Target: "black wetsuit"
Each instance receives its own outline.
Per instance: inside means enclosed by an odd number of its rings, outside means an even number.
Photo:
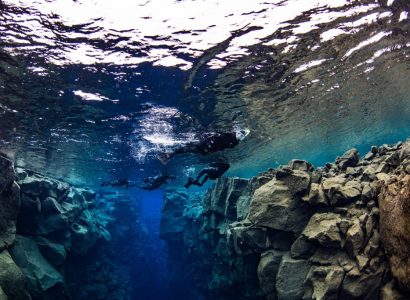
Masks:
[[[200,141],[196,142],[188,143],[188,144],[174,150],[173,154],[186,153],[199,153],[203,155],[213,152],[221,151],[227,148],[232,148],[239,144],[239,140],[236,136],[236,132],[226,132],[222,133],[218,132],[216,133],[212,133],[206,134],[202,136]]]
[[[145,178],[144,181],[145,185],[139,185],[138,187],[142,189],[151,191],[159,188],[164,184],[166,184],[168,179],[175,179],[175,177],[167,174],[162,174],[157,176]]]
[[[107,182],[103,182],[99,185],[103,187],[107,186],[118,187],[122,186],[126,186],[127,190],[129,187],[129,181],[126,179],[119,179],[115,180],[112,180]]]
[[[207,133],[202,135],[199,141],[191,142],[176,148],[171,152],[167,153],[163,153],[158,156],[159,160],[165,165],[174,155],[185,153],[199,153],[203,155],[213,152],[221,151],[228,148],[232,148],[239,144],[239,140],[236,135],[236,132],[218,132],[214,133]]]
[[[201,171],[198,175],[196,179],[194,180],[190,177],[185,185],[186,189],[192,185],[202,186],[208,179],[215,180],[220,177],[230,168],[230,164],[228,163],[211,163],[209,168],[206,168]],[[204,174],[205,176],[201,182],[200,183],[200,179]]]

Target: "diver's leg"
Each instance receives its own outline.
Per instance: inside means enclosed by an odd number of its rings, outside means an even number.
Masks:
[[[202,170],[201,170],[199,174],[197,176],[195,180],[195,182],[198,182],[203,175],[208,174],[209,170],[210,169],[204,169]]]
[[[207,181],[209,177],[208,174],[206,174],[202,181],[203,182],[199,182],[199,180],[197,180],[194,182],[191,183],[198,186],[203,186],[203,184]]]

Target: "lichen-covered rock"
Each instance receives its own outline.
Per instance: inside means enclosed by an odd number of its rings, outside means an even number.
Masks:
[[[20,270],[14,262],[11,257],[7,250],[0,252],[0,299],[21,300],[30,300],[31,297],[27,289],[25,278]]]
[[[325,247],[335,247],[340,248],[342,241],[340,234],[338,224],[342,221],[339,215],[332,213],[317,213],[312,216],[302,234],[310,240],[316,241],[321,245]]]
[[[256,190],[250,204],[250,209],[248,217],[249,221],[257,225],[267,227],[278,230],[298,232],[302,231],[310,215],[302,208],[300,199],[293,196],[288,187],[283,182],[276,179],[273,179]]]
[[[398,281],[403,289],[410,291],[410,206],[410,176],[406,175],[397,181],[391,183],[387,182],[384,185],[379,196],[380,218],[380,236],[391,265],[391,271],[393,275]]]

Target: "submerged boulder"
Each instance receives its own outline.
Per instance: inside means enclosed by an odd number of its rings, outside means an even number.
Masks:
[[[12,181],[5,186],[0,195],[0,251],[11,246],[14,241],[16,233],[16,223],[18,214],[20,207],[20,190],[18,184]]]
[[[342,239],[341,238],[340,231],[338,226],[341,221],[341,217],[337,214],[331,213],[317,213],[312,216],[302,234],[308,239],[318,242],[321,245],[325,247],[332,247],[341,248]]]
[[[58,289],[64,288],[64,281],[62,275],[44,258],[34,240],[30,238],[17,235],[15,245],[10,250],[10,254],[23,273],[28,283],[29,290],[35,295],[40,296],[47,294],[47,291],[53,288]]]
[[[276,278],[276,285],[277,295],[279,300],[298,300],[302,299],[304,292],[304,283],[305,279],[310,267],[309,262],[306,260],[293,259],[286,255],[282,258]]]
[[[257,225],[267,227],[278,230],[298,232],[302,231],[309,218],[309,213],[301,207],[301,201],[296,197],[294,197],[287,185],[283,182],[276,179],[273,179],[257,189],[254,194],[250,204],[250,210],[248,216],[249,221]]]
[[[355,167],[359,161],[359,155],[358,151],[354,148],[346,152],[340,157],[336,159],[336,163],[339,167],[342,170],[346,170],[347,167]]]
[[[25,278],[22,273],[13,260],[7,250],[0,252],[0,299],[21,300],[27,300],[32,299],[27,289],[26,282]]]

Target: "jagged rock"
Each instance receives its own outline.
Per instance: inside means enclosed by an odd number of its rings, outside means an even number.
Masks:
[[[343,174],[337,176],[328,178],[322,181],[321,186],[325,194],[331,205],[335,205],[339,202],[341,197],[338,193],[340,191],[347,181]]]
[[[313,265],[322,266],[329,266],[334,265],[337,261],[340,265],[344,265],[348,263],[349,259],[346,253],[336,248],[332,248],[318,247],[314,254],[309,258],[309,262]]]
[[[267,247],[267,229],[255,227],[245,226],[239,224],[229,229],[228,235],[232,234],[233,245],[235,252],[239,255],[243,255],[265,251]]]
[[[298,170],[294,170],[280,169],[276,174],[276,179],[284,183],[288,188],[292,195],[302,194],[306,192],[308,190],[310,183],[310,176],[307,172]]]
[[[6,295],[0,285],[0,300],[8,300],[7,295]]]
[[[0,299],[19,300],[30,300],[31,298],[26,286],[26,282],[24,277],[22,273],[12,259],[10,255],[7,250],[0,252]]]
[[[10,254],[23,273],[27,281],[30,292],[34,294],[38,297],[44,295],[46,291],[53,288],[58,289],[63,292],[64,282],[62,275],[43,257],[34,241],[28,237],[18,236],[17,235],[15,245],[10,250]]]
[[[306,161],[302,160],[294,159],[295,160],[291,160],[289,164],[290,169],[295,170],[303,171],[305,172],[309,172],[313,170],[313,168],[312,164]]]
[[[52,197],[47,197],[46,199],[41,202],[41,213],[44,215],[59,214],[64,213],[63,209],[56,199]]]
[[[0,195],[0,251],[11,246],[14,241],[16,233],[16,222],[20,206],[20,191],[19,187],[16,182],[11,181],[4,187]],[[5,159],[0,156],[0,161]]]
[[[342,242],[338,225],[340,223],[341,219],[339,215],[332,213],[318,213],[313,215],[310,219],[308,224],[302,233],[307,239],[312,240],[317,242],[321,245],[325,247],[333,247],[340,248]]]
[[[36,231],[41,211],[41,203],[38,197],[30,197],[22,192],[21,201],[21,206],[18,215],[17,225],[17,229],[20,234],[34,234]]]
[[[15,180],[15,174],[12,161],[7,157],[4,154],[0,153],[0,195],[3,191],[10,183],[11,182]]]
[[[348,272],[344,278],[340,295],[339,294],[339,299],[359,299],[368,300],[379,299],[380,295],[380,292],[384,270],[385,269],[381,268],[375,272],[367,274],[358,272],[358,270]]]
[[[184,207],[188,200],[188,196],[184,193],[164,193],[164,201],[161,213],[160,230],[160,237],[170,242],[173,241],[180,241],[184,229],[187,224],[187,219],[183,217]]]
[[[257,225],[285,231],[300,232],[304,227],[310,215],[305,210],[301,208],[300,201],[294,197],[287,186],[281,181],[273,179],[256,190],[250,204],[250,209],[248,217],[249,221]]]
[[[400,293],[395,286],[395,284],[393,280],[391,280],[391,281],[384,285],[382,289],[381,300],[406,300],[409,298],[408,297]]]
[[[316,245],[315,245],[311,242],[310,242],[302,235],[300,235],[295,241],[292,245],[290,251],[290,256],[295,259],[304,259],[308,258],[314,253],[316,249]]]
[[[236,220],[237,202],[239,197],[243,196],[249,181],[245,179],[239,178],[228,178],[222,177],[217,180],[214,187],[209,195],[208,205],[206,205],[206,210],[214,212],[226,217],[232,221]]]
[[[39,237],[35,239],[35,241],[40,250],[42,254],[49,262],[55,266],[59,266],[63,264],[66,258],[66,251],[64,246],[58,243],[53,242],[43,237]]]
[[[266,252],[261,255],[261,259],[258,266],[257,271],[260,286],[263,292],[267,297],[273,299],[276,295],[276,277],[282,257],[284,254],[284,252],[280,252],[273,250],[269,250],[271,251]]]
[[[342,155],[341,157],[336,160],[336,164],[338,165],[341,170],[345,170],[348,167],[355,167],[357,164],[359,160],[359,154],[357,150],[353,148]]]
[[[355,180],[351,180],[353,181],[349,181],[340,189],[340,193],[344,199],[345,204],[346,203],[352,201],[353,201],[361,196],[362,187],[360,183],[361,182],[359,182]]]
[[[303,284],[310,267],[307,260],[297,260],[290,258],[287,254],[282,258],[276,278],[276,288],[277,292],[278,300],[300,300],[304,293],[304,289]]]
[[[351,258],[353,258],[357,256],[361,250],[362,250],[365,237],[364,233],[360,225],[360,223],[359,219],[355,219],[347,232],[346,237],[346,248],[347,252]]]
[[[313,266],[310,270],[307,276],[305,283],[309,288],[305,290],[304,299],[313,299],[330,300],[334,300],[338,299],[340,287],[343,281],[344,275],[344,271],[342,267],[336,266],[327,267],[319,266]]]
[[[326,206],[329,204],[324,193],[322,188],[320,184],[316,183],[311,183],[309,194],[303,197],[302,196],[302,200],[308,203],[313,206]]]
[[[410,292],[410,256],[409,258],[410,247],[410,176],[406,175],[400,180],[389,184],[385,183],[379,195],[380,221],[380,236],[391,265],[391,271],[393,275],[398,281],[401,287]]]
[[[98,232],[91,222],[81,224],[74,222],[71,226],[71,231],[72,245],[71,252],[76,255],[82,256],[86,254],[95,244],[99,236]]]

